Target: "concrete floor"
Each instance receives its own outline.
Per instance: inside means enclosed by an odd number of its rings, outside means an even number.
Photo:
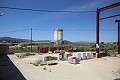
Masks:
[[[84,60],[80,61],[80,64],[74,65],[75,64],[70,64],[66,61],[57,61],[58,63],[58,65],[48,66],[35,66],[29,63],[37,59],[42,57],[46,55],[38,55],[38,54],[34,56],[30,56],[25,58],[20,59],[18,58],[14,55],[8,55],[8,56],[13,63],[16,67],[17,71],[20,71],[19,74],[21,73],[22,77],[22,79],[15,79],[17,80],[26,80],[24,79],[31,80],[118,80],[116,79],[120,80],[120,57],[109,57],[97,58],[86,60]],[[11,70],[14,70],[13,69],[9,67],[9,70],[13,72],[11,72],[13,76],[17,75],[14,73],[17,73]],[[58,56],[58,54],[57,54],[51,54],[49,55]],[[46,69],[48,70],[43,70],[44,67],[48,68]],[[3,72],[4,70],[5,69],[0,67],[1,68]],[[11,75],[11,74],[7,74],[9,75],[3,75],[6,76]],[[9,79],[4,79],[7,80],[11,80]],[[51,70],[51,72],[48,71]],[[13,80],[15,80],[14,79],[10,79]],[[15,78],[18,76],[14,77]],[[1,78],[0,80],[2,80]]]

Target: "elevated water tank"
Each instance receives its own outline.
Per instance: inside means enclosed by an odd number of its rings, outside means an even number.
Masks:
[[[57,28],[56,28],[54,32],[54,47],[62,47],[63,45],[63,29]]]

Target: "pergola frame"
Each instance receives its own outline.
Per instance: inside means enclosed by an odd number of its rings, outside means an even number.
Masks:
[[[111,9],[111,8],[117,7],[117,6],[120,6],[120,2],[118,2],[104,7],[106,7],[100,8],[99,9],[97,8],[97,10],[96,10],[96,53],[97,53],[97,58],[99,58],[100,57],[100,54],[99,54],[99,22],[100,22],[100,20],[104,20],[104,19],[112,18],[112,17],[120,16],[120,14],[114,15],[113,16],[109,16],[104,18],[100,18],[100,12],[105,11],[105,10]],[[119,39],[119,36],[118,36],[118,39]],[[119,43],[118,43],[118,46],[119,46]],[[119,54],[120,52],[118,51]],[[118,50],[119,50],[119,47]],[[119,34],[118,35],[119,35]],[[119,42],[119,41],[118,42]]]

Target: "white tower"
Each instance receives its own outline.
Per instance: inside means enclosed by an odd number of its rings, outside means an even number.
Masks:
[[[54,47],[62,47],[63,45],[63,29],[56,28],[54,32]]]

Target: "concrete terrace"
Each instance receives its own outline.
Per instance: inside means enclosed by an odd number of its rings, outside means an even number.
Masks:
[[[0,56],[0,80],[34,80],[81,80],[79,79],[84,80],[120,80],[120,57],[109,57],[97,58],[86,60],[84,60],[80,61],[80,64],[75,64],[77,65],[71,64],[70,64],[66,61],[57,61],[58,63],[57,65],[49,66],[45,65],[45,66],[35,66],[31,64],[29,64],[30,62],[36,60],[34,59],[39,58],[46,55],[39,55],[37,54],[33,56],[27,56],[29,57],[19,59],[19,58],[14,55],[2,56]],[[58,56],[58,54],[48,54],[51,55]],[[43,70],[44,67],[46,67],[47,70]],[[51,69],[51,72],[48,71]]]

